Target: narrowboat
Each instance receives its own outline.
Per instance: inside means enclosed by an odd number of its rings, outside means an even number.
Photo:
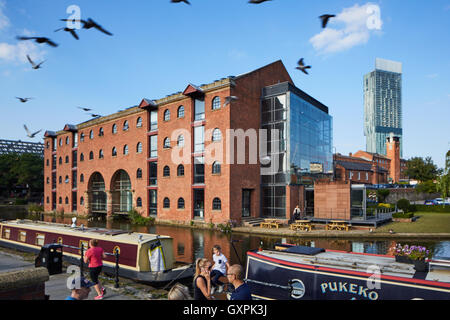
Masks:
[[[63,260],[79,266],[81,254],[81,246],[87,251],[89,239],[97,239],[99,246],[103,248],[106,253],[110,253],[104,261],[104,272],[114,274],[116,263],[116,257],[112,254],[119,251],[119,276],[132,279],[140,282],[154,284],[161,284],[171,281],[193,277],[194,269],[192,265],[180,265],[175,261],[173,251],[173,238],[168,236],[98,228],[87,228],[79,226],[27,220],[13,220],[11,221],[0,221],[0,245],[6,247],[32,252],[39,252],[44,245],[57,243],[63,245]]]
[[[253,299],[274,300],[390,300],[428,299],[437,300],[450,300],[450,260],[445,263],[437,263],[423,271],[416,271],[414,265],[396,262],[394,256],[346,252],[285,244],[277,244],[273,250],[255,250],[247,252],[246,279],[252,293]]]

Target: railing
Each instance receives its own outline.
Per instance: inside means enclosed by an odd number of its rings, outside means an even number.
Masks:
[[[111,253],[105,252],[105,255],[110,256],[114,256],[115,258],[115,269],[114,267],[115,273],[115,283],[114,287],[119,289],[119,260],[120,254],[118,249],[116,249],[115,253]],[[81,244],[81,247],[78,247],[61,244],[57,244],[63,247],[79,250],[80,250],[80,262],[79,260],[80,266],[80,275],[83,276],[84,272],[84,246],[85,245]]]

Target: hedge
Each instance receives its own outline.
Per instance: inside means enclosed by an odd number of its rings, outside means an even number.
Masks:
[[[450,205],[444,205],[446,206],[440,205],[424,205],[416,204],[410,206],[412,210],[411,211],[433,212],[440,213],[450,213]]]
[[[414,217],[414,213],[410,212],[408,213],[396,213],[392,214],[392,217],[395,218],[409,219],[413,217]]]

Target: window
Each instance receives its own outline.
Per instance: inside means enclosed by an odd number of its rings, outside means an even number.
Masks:
[[[150,162],[149,167],[149,185],[157,185],[157,162]]]
[[[62,176],[59,176],[59,184],[63,183],[62,182]]]
[[[46,148],[49,149],[50,145],[48,140],[46,143]]]
[[[158,130],[157,129],[158,119],[158,115],[157,110],[152,110],[150,113],[150,131]]]
[[[212,137],[212,141],[214,142],[221,141],[222,137],[220,129],[217,128],[213,130]]]
[[[61,137],[59,140],[59,146],[62,146],[63,145],[63,141]]]
[[[19,241],[22,242],[26,242],[26,232],[24,231],[19,231]]]
[[[46,182],[48,185],[50,183],[50,179],[51,178],[47,177]]]
[[[164,140],[164,146],[162,147],[166,148],[170,148],[171,146],[170,142],[170,138],[166,137]]]
[[[125,121],[123,127],[123,131],[128,131],[129,127],[128,121]]]
[[[102,136],[104,136],[104,129],[101,127],[99,130],[99,134],[100,138]]]
[[[58,237],[57,242],[58,244],[62,245],[63,243],[63,238],[62,237]]]
[[[212,110],[215,110],[220,109],[220,97],[215,97],[212,101]]]
[[[169,198],[165,197],[167,198],[164,198],[163,203],[163,208],[170,208],[170,202]]]
[[[84,142],[84,137],[85,137],[84,133],[81,133],[80,137],[80,141],[83,142]]]
[[[112,157],[117,156],[117,151],[116,147],[113,147],[112,152],[112,156],[114,156]]]
[[[177,168],[177,176],[184,176],[184,167],[181,163]]]
[[[180,106],[178,109],[178,110],[177,114],[178,118],[184,118],[185,114],[185,110],[184,106]]]
[[[366,173],[366,181],[370,180],[369,179],[369,175],[367,171]]]
[[[136,127],[139,128],[141,128],[143,123],[141,116],[140,118],[139,116],[136,123]]]
[[[214,198],[213,203],[213,210],[221,210],[221,200],[218,198]]]
[[[126,144],[123,149],[123,153],[124,155],[128,155],[128,147]]]
[[[218,162],[214,162],[212,168],[212,173],[215,174],[220,174],[221,172],[221,164]]]
[[[204,150],[204,126],[199,126],[194,128],[194,152],[203,152]]]
[[[49,197],[47,195],[46,200],[47,205],[49,202]]]
[[[62,163],[62,157],[59,157],[59,161],[58,161],[61,166]]]
[[[46,166],[49,166],[49,159],[47,159],[46,162]]]
[[[180,209],[184,209],[185,207],[185,202],[183,198],[179,198],[178,201],[177,208]]]
[[[93,130],[90,130],[89,137],[91,140],[94,139],[94,134]]]
[[[116,252],[120,255],[121,254],[121,250],[119,246],[116,246],[114,247],[112,252],[115,254],[116,254]]]
[[[170,119],[170,109],[169,111],[168,109],[164,111],[164,121],[169,121]]]
[[[82,152],[80,155],[80,162],[83,162],[84,160],[84,155]]]
[[[358,172],[358,180],[360,180],[361,179],[360,172]]]
[[[66,145],[69,145],[70,141],[70,138],[68,137],[66,137]]]
[[[169,177],[170,175],[170,170],[169,166],[165,166],[163,170],[163,176],[165,177]]]
[[[194,105],[195,113],[195,120],[201,120],[205,119],[205,104],[204,100],[195,99]]]
[[[137,179],[142,179],[142,174],[143,176],[142,169],[138,168],[140,169],[137,169],[137,171],[136,175]]]
[[[154,135],[150,136],[150,157],[152,158],[157,157],[157,135]]]
[[[182,135],[178,136],[177,141],[177,143],[178,147],[183,148],[184,146],[184,137],[185,136]]]
[[[65,163],[69,163],[69,156],[66,156],[65,159]]]
[[[66,184],[69,183],[69,176],[67,175],[66,174],[65,181]]]
[[[59,197],[59,199],[58,203],[61,204],[62,204],[62,197]]]
[[[112,129],[112,133],[115,134],[117,133],[117,125],[115,124],[113,124]]]
[[[99,152],[99,159],[103,159],[104,158],[104,154],[102,149],[100,149]]]
[[[84,174],[81,174],[80,177],[80,182],[83,183],[84,181]]]
[[[3,237],[5,239],[10,239],[10,229],[5,228],[4,230]]]
[[[37,233],[36,235],[35,244],[38,246],[43,246],[45,243],[45,236],[46,235],[42,234]]]
[[[142,153],[143,149],[142,143],[140,141],[137,145],[136,150],[137,153]]]
[[[93,160],[94,158],[94,154],[92,150],[89,154],[89,160]]]
[[[194,158],[194,184],[203,183],[205,182],[204,177],[204,158],[202,157],[198,157]]]
[[[136,206],[138,207],[142,207],[142,200],[139,196],[136,201]]]
[[[69,202],[69,200],[67,196],[65,199],[65,204],[68,204]]]
[[[84,198],[82,197],[80,197],[80,205],[84,205]]]
[[[90,242],[86,240],[80,240],[79,243],[79,248],[83,248],[83,252],[85,253],[88,249],[89,247],[88,243]],[[81,250],[78,250],[78,253],[81,254]]]

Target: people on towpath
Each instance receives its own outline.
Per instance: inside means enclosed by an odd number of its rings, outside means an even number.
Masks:
[[[98,295],[93,299],[98,300],[104,299],[103,298],[106,293],[106,290],[101,284],[98,278],[102,270],[103,264],[103,259],[106,258],[106,255],[101,247],[98,246],[98,240],[94,239],[89,241],[89,249],[85,252],[84,262],[87,263],[89,262],[89,271],[92,282],[96,285],[94,287]]]

